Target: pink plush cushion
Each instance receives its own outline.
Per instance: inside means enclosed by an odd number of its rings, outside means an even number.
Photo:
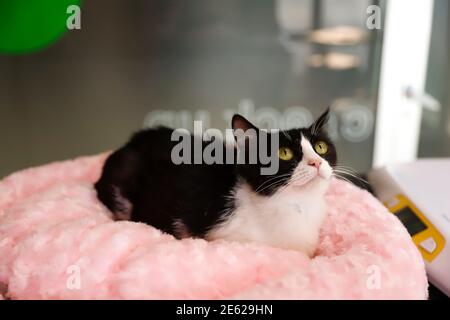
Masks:
[[[333,181],[327,197],[330,206],[329,215],[321,233],[321,242],[315,258],[309,259],[300,253],[254,244],[243,244],[221,241],[209,242],[199,239],[187,239],[180,241],[147,225],[130,222],[112,222],[109,213],[97,199],[92,184],[98,177],[106,154],[56,163],[15,173],[0,182],[0,282],[8,287],[6,297],[14,299],[173,299],[253,298],[258,299],[427,299],[427,280],[422,259],[402,224],[368,193],[342,181]]]

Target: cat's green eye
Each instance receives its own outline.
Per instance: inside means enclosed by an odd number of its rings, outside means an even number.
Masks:
[[[318,141],[317,143],[316,141],[314,148],[316,152],[320,155],[323,155],[327,153],[328,151],[328,146],[326,142],[322,141]]]
[[[292,159],[294,155],[292,150],[286,147],[281,147],[280,149],[279,147],[278,154],[279,158],[282,160],[288,161]]]

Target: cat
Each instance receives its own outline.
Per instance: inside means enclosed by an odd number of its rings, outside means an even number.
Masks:
[[[171,157],[171,151],[177,143],[171,139],[173,130],[165,127],[146,129],[135,133],[126,145],[111,154],[105,162],[101,177],[95,185],[98,197],[111,212],[116,220],[128,219],[149,224],[180,239],[188,237],[196,237],[212,240],[220,239],[243,242],[254,242],[303,252],[312,257],[318,244],[319,232],[326,215],[325,194],[329,185],[337,159],[336,148],[327,134],[326,126],[329,118],[328,108],[310,127],[285,130],[264,131],[257,128],[245,118],[237,114],[232,117],[232,129],[267,133],[268,141],[278,141],[278,171],[271,175],[263,175],[261,170],[265,165],[258,160],[253,163],[197,164],[174,164]],[[261,139],[258,135],[245,137],[247,146],[250,139]],[[235,144],[232,152],[239,153],[239,145]],[[208,145],[207,141],[201,140],[202,149]],[[250,152],[248,148],[242,151],[248,158]],[[222,142],[225,152],[229,146]],[[197,138],[190,134],[192,141]]]

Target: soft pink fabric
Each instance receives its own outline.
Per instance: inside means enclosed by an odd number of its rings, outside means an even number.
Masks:
[[[342,181],[333,181],[327,198],[330,205],[329,216],[322,230],[321,241],[315,258],[310,259],[297,252],[253,244],[243,244],[221,241],[209,242],[199,239],[187,239],[180,241],[147,225],[130,222],[112,222],[108,211],[98,202],[92,184],[98,177],[106,154],[56,163],[15,173],[0,182],[0,282],[8,286],[6,297],[14,299],[172,299],[209,299],[224,298],[265,299],[426,299],[428,286],[422,259],[402,224],[368,193]],[[79,270],[80,289],[73,285]]]

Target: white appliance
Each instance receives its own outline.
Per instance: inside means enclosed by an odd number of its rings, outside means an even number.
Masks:
[[[448,296],[450,296],[450,165],[450,159],[423,159],[415,162],[388,166],[373,170],[367,175],[377,197],[385,204],[388,209],[402,221],[422,255],[424,259],[429,280],[434,285]]]

